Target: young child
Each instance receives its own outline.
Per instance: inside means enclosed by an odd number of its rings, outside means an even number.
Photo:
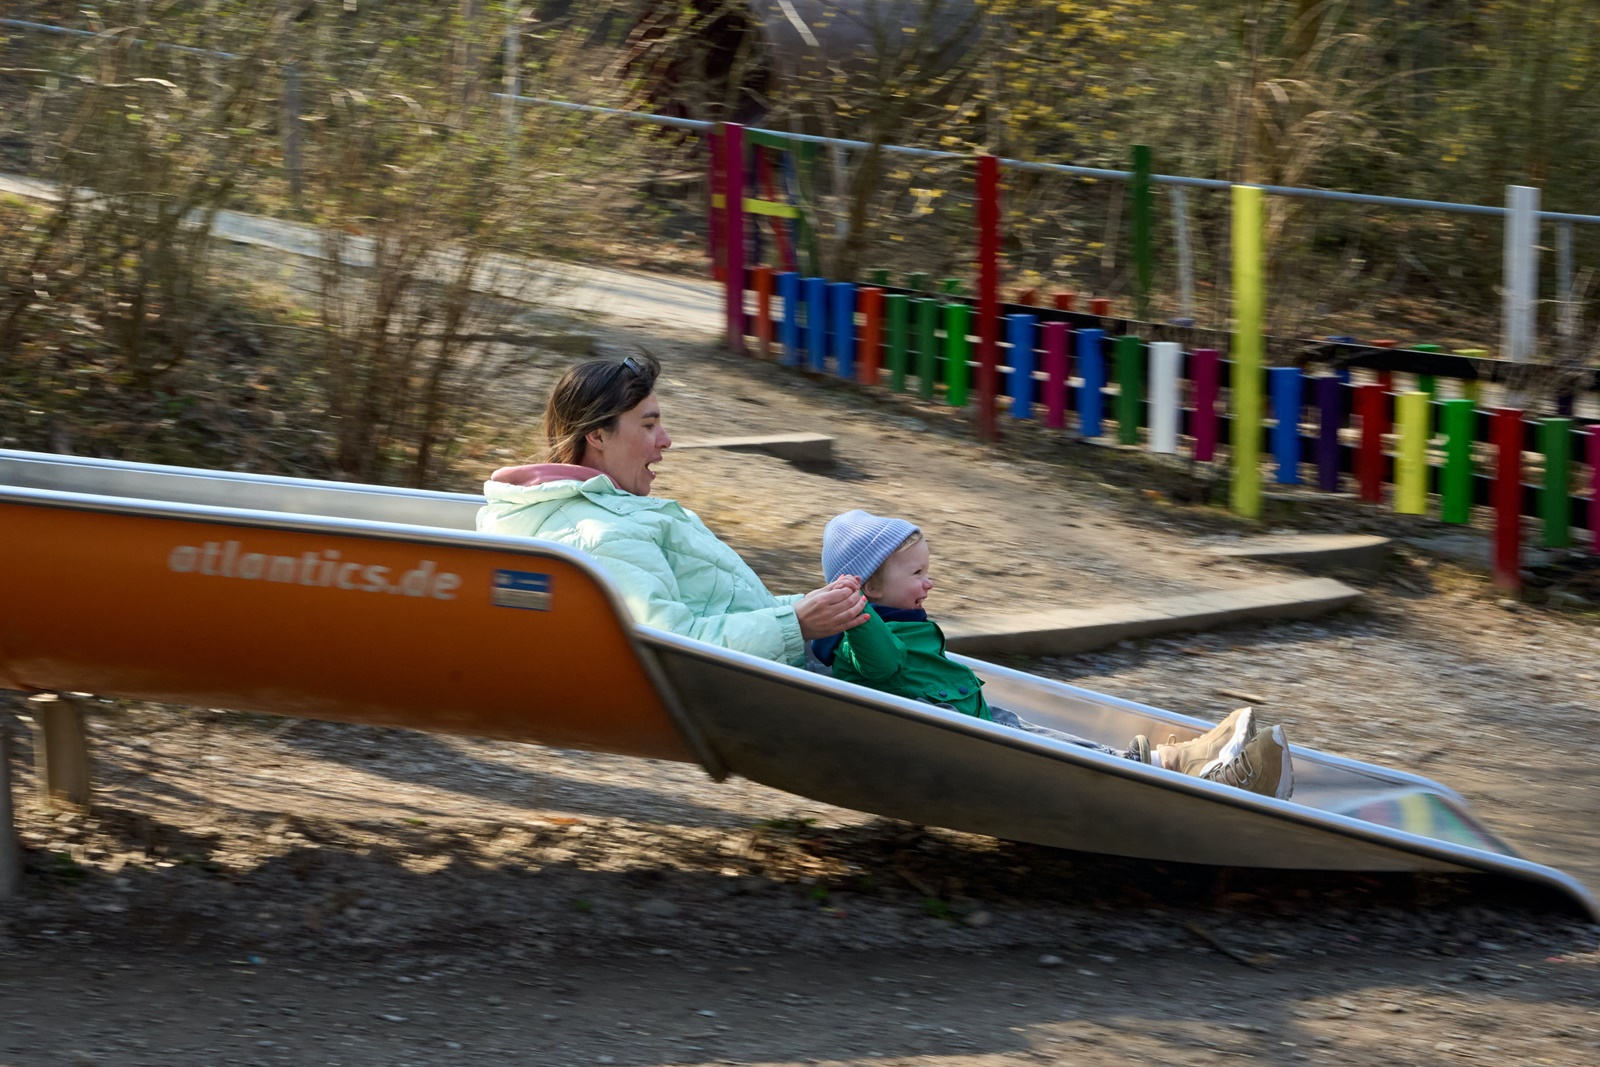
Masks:
[[[1152,748],[1146,735],[1138,735],[1125,752],[1029,722],[985,701],[977,674],[946,657],[944,634],[922,607],[932,588],[929,544],[917,527],[904,519],[879,517],[857,509],[831,519],[824,530],[822,560],[826,582],[854,575],[867,599],[869,620],[837,636],[813,642],[813,652],[839,679],[934,704],[1011,727],[1281,799],[1291,796],[1293,785],[1292,763],[1281,725],[1258,726],[1253,708],[1239,708],[1212,730],[1193,741],[1165,743]]]

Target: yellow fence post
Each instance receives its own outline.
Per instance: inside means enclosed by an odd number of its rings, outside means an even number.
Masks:
[[[1409,391],[1396,397],[1397,421],[1400,443],[1396,474],[1395,511],[1402,514],[1425,514],[1427,498],[1427,451],[1429,442],[1428,393],[1421,391]]]
[[[1260,518],[1262,506],[1260,451],[1262,428],[1262,381],[1264,311],[1263,258],[1264,231],[1263,222],[1264,193],[1260,187],[1238,185],[1232,186],[1232,273],[1235,331],[1232,355],[1231,408],[1232,477],[1230,503],[1234,511],[1247,517]]]

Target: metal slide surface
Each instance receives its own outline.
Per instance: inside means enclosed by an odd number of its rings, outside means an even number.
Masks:
[[[717,776],[721,770],[675,705],[615,595],[585,556],[559,545],[442,529],[0,485],[0,689],[81,692],[499,738],[700,763]]]
[[[0,452],[0,687],[86,692],[485,736],[697,762],[718,778],[728,773],[844,807],[1013,840],[1150,859],[1270,868],[1492,872],[1552,888],[1600,919],[1594,898],[1575,878],[1523,859],[1474,820],[1458,794],[1419,776],[1296,747],[1296,796],[1280,801],[1169,773],[625,622],[625,610],[590,560],[559,545],[462,531],[477,497]],[[968,658],[994,701],[1040,723],[1116,745],[1135,733],[1195,735],[1210,724]]]

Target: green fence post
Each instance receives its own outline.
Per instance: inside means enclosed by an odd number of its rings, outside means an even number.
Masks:
[[[907,275],[907,288],[919,292],[927,291],[928,285],[928,275],[923,272],[915,272]]]
[[[1153,280],[1153,210],[1151,149],[1145,145],[1134,145],[1133,150],[1133,177],[1130,185],[1132,217],[1132,232],[1136,273],[1136,317],[1148,321],[1150,316],[1150,297]]]
[[[1564,548],[1571,546],[1570,521],[1570,472],[1572,419],[1563,417],[1541,419],[1540,424],[1541,447],[1545,460],[1545,467],[1541,498],[1541,516],[1543,524],[1543,543],[1545,547]]]
[[[872,285],[879,286],[888,286],[890,283],[890,271],[886,269],[875,269],[870,272],[870,281]]]
[[[971,307],[964,303],[944,304],[945,338],[945,368],[946,400],[952,406],[961,407],[966,405],[968,382],[968,367],[967,362],[969,347],[968,335]]]
[[[891,377],[891,389],[895,392],[904,392],[907,367],[910,298],[903,294],[890,294],[885,297],[889,327],[889,365]]]
[[[938,345],[937,335],[940,306],[936,298],[919,298],[913,302],[917,305],[919,394],[926,399],[934,398],[937,377]]]
[[[1430,432],[1438,426],[1434,420],[1435,410],[1431,405],[1439,401],[1439,391],[1437,375],[1419,374],[1417,378],[1416,388],[1429,394]],[[1439,352],[1443,351],[1442,345],[1435,343],[1419,343],[1411,346],[1411,351],[1428,352]]]
[[[1115,344],[1116,378],[1118,385],[1117,411],[1119,444],[1137,445],[1139,441],[1140,414],[1143,397],[1142,366],[1144,346],[1138,336],[1126,335],[1117,338]]]
[[[1443,402],[1443,420],[1446,439],[1446,459],[1441,484],[1441,519],[1447,523],[1469,523],[1471,518],[1473,465],[1472,460],[1472,445],[1476,421],[1474,403],[1469,399],[1451,399]]]

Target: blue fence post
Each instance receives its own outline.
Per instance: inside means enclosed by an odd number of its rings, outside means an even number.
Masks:
[[[840,378],[854,379],[856,286],[852,282],[834,282],[829,285],[830,293],[833,352],[835,359],[835,372]]]
[[[1076,330],[1079,375],[1082,381],[1078,401],[1080,435],[1091,438],[1101,436],[1103,432],[1104,398],[1103,389],[1107,380],[1102,344],[1105,332],[1101,327]]]
[[[800,277],[797,272],[787,271],[778,274],[778,291],[783,304],[783,317],[780,324],[781,364],[785,366],[797,366],[801,361],[800,322]]]
[[[1271,435],[1272,450],[1277,464],[1277,483],[1291,485],[1300,484],[1299,467],[1301,452],[1299,436],[1299,423],[1303,405],[1303,374],[1299,367],[1269,367],[1269,377],[1272,411],[1275,422]]]
[[[1316,405],[1319,411],[1317,456],[1318,488],[1324,491],[1338,491],[1340,483],[1340,447],[1339,432],[1343,423],[1343,394],[1347,387],[1334,375],[1323,375],[1316,379]]]
[[[1009,357],[1010,373],[1009,380],[1013,417],[1020,419],[1031,418],[1035,392],[1034,374],[1035,368],[1036,315],[1018,313],[1007,316],[1007,341],[1010,347]]]
[[[1352,381],[1351,369],[1347,366],[1341,365],[1332,369],[1340,384],[1348,386]],[[1349,335],[1331,335],[1324,338],[1327,342],[1332,343],[1354,345],[1360,343],[1356,337]]]
[[[828,317],[826,279],[819,277],[805,278],[806,302],[806,339],[810,357],[810,370],[820,373],[825,370],[827,329],[826,322]]]

